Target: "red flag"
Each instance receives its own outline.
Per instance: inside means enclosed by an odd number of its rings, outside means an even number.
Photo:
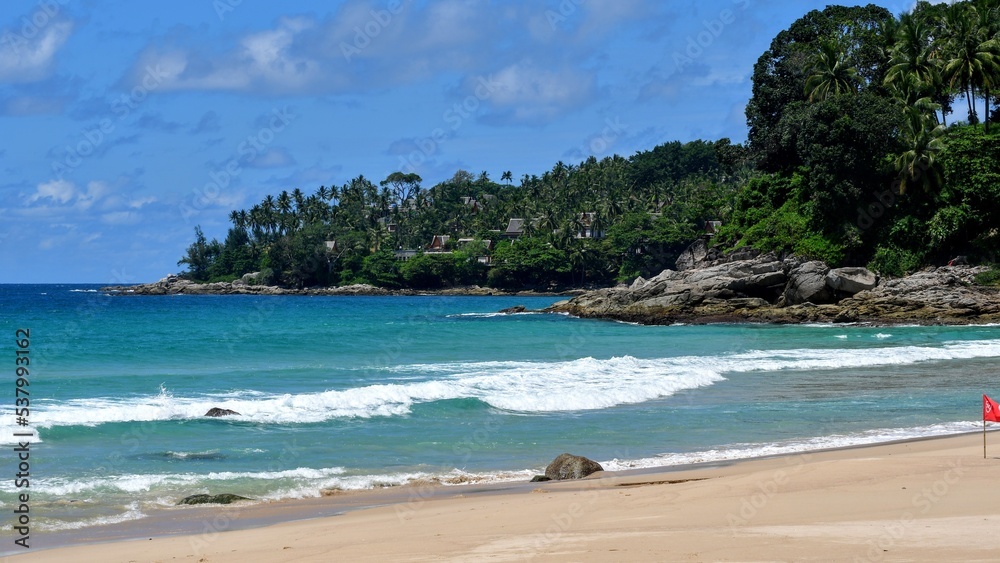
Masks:
[[[983,395],[983,420],[985,421],[1000,422],[1000,405],[985,395]]]

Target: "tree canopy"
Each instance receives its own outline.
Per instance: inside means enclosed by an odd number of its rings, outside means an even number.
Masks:
[[[233,210],[225,242],[208,241],[199,227],[181,263],[194,280],[225,280],[260,271],[259,281],[299,287],[364,282],[389,287],[435,288],[481,283],[506,288],[550,288],[625,281],[671,268],[683,249],[705,234],[706,223],[721,221],[724,227],[710,242],[724,251],[744,247],[823,259],[834,265],[867,265],[885,274],[899,274],[964,253],[984,262],[996,260],[1000,174],[1000,138],[991,129],[1000,75],[1000,4],[995,0],[972,0],[945,5],[922,2],[898,18],[879,6],[833,6],[809,12],[776,36],[754,66],[752,97],[747,104],[747,146],[724,140],[669,141],[626,157],[617,155],[575,163],[558,162],[539,175],[502,171],[498,184],[484,171],[477,174],[462,170],[429,188],[417,173],[394,172],[376,183],[360,175],[339,186],[321,186],[310,194],[298,188],[270,195],[248,209]],[[953,117],[955,104],[964,105],[966,116]]]

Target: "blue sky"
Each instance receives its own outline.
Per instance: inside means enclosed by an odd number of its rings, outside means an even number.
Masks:
[[[0,283],[133,283],[154,281],[174,271],[198,224],[210,237],[225,238],[229,210],[249,207],[270,193],[299,188],[311,194],[321,185],[340,185],[360,173],[377,182],[396,170],[417,171],[428,187],[462,169],[477,173],[541,174],[559,160],[576,163],[589,156],[630,155],[666,141],[729,138],[738,143],[746,139],[744,108],[751,92],[752,65],[777,33],[808,11],[828,4],[809,0],[714,0],[692,1],[616,0],[477,1],[473,0],[374,0],[267,2],[260,0],[176,0],[172,2],[115,2],[103,0],[3,0],[0,17]],[[911,0],[875,2],[896,14],[911,7]]]

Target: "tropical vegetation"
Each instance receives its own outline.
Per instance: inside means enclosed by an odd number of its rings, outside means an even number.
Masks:
[[[680,254],[712,226],[711,244],[724,251],[745,247],[824,260],[834,265],[866,265],[885,275],[899,275],[964,254],[979,262],[996,262],[1000,225],[1000,135],[995,130],[1000,79],[1000,0],[972,0],[947,4],[917,3],[912,11],[896,17],[881,7],[830,7],[808,13],[776,36],[753,70],[753,94],[747,106],[748,138],[746,145],[720,141],[669,142],[627,157],[590,158],[578,164],[556,163],[551,170],[514,179],[512,171],[503,171],[498,184],[485,172],[475,175],[461,169],[450,179],[426,188],[417,173],[396,172],[376,183],[363,176],[307,194],[296,187],[229,215],[232,225],[224,241],[207,241],[200,229],[181,262],[195,281],[229,280],[258,271],[258,282],[298,287],[366,283],[387,287],[436,288],[479,283],[504,288],[544,288],[606,284],[655,274],[672,266]]]

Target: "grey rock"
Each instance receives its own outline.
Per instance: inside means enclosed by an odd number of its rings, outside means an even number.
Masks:
[[[790,305],[802,304],[807,302],[815,304],[827,303],[832,301],[832,296],[827,286],[826,278],[829,268],[825,263],[817,261],[810,261],[799,265],[789,273],[789,280],[784,292],[785,304]]]
[[[213,504],[230,504],[235,501],[246,500],[253,500],[246,497],[228,493],[226,494],[211,495],[207,494],[199,494],[191,495],[180,500],[177,504],[182,505]]]
[[[836,291],[853,295],[863,291],[874,289],[877,286],[878,278],[874,273],[863,267],[849,267],[830,270],[826,276],[826,282],[828,287]]]
[[[707,243],[705,239],[699,238],[684,251],[678,258],[675,263],[677,271],[684,271],[693,269],[705,261],[709,251]]]
[[[229,409],[214,407],[209,409],[204,416],[209,417],[221,417],[226,416],[241,415],[237,412]]]
[[[553,480],[551,478],[544,475],[536,475],[529,481],[532,482],[544,482]]]
[[[500,310],[499,313],[506,314],[511,314],[522,313],[527,311],[526,307],[522,305],[518,305]]]
[[[581,479],[596,472],[604,470],[600,464],[585,457],[565,453],[558,456],[546,467],[545,476],[552,480]]]

